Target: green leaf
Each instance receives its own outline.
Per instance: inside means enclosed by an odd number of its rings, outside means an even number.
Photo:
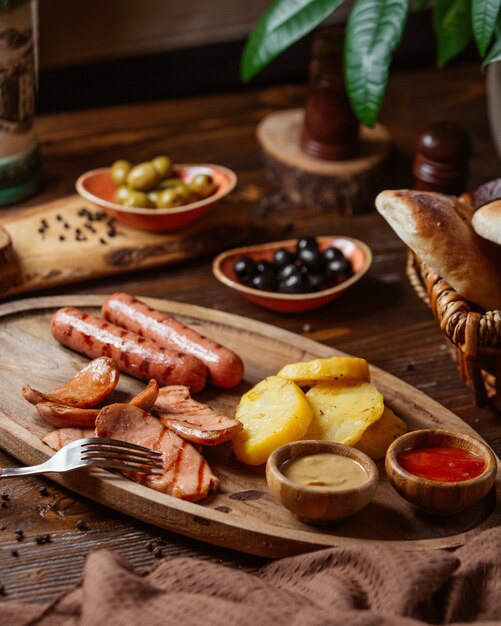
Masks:
[[[352,107],[359,120],[368,126],[373,126],[377,118],[384,96],[392,56],[402,37],[409,7],[408,0],[356,0],[348,21],[344,51],[344,73],[347,91]]]
[[[495,30],[497,17],[498,17],[501,5],[501,0],[472,0],[472,20],[473,32],[481,56],[484,57]]]
[[[416,11],[420,11],[426,8],[429,3],[429,0],[416,0],[413,4],[413,9]]]
[[[334,11],[345,0],[276,0],[263,15],[257,24],[246,43],[241,60],[241,76],[244,81],[248,81],[282,52],[302,37],[311,31]]]
[[[495,40],[490,49],[481,67],[484,68],[489,64],[501,60],[501,14],[498,18],[497,25],[495,31]]]
[[[472,36],[471,13],[471,0],[436,0],[433,13],[433,24],[438,46],[438,57],[437,62],[439,67],[443,67],[449,61],[459,54],[468,44]]]

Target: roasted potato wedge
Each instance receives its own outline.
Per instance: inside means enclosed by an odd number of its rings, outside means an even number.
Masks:
[[[243,429],[233,437],[233,448],[238,460],[250,465],[259,465],[266,462],[271,452],[282,445],[303,438],[312,419],[312,410],[301,389],[294,383],[283,378],[272,376],[262,381],[242,396],[236,411],[236,418],[244,424]]]
[[[313,417],[305,438],[330,440],[347,445],[354,446],[362,437],[367,428],[379,419],[383,413],[384,407],[384,400],[382,394],[372,385],[366,382],[354,383],[320,383],[311,388],[306,394],[306,398],[313,410]]]
[[[318,383],[324,382],[347,381],[364,381],[369,382],[370,378],[368,363],[365,359],[356,357],[333,357],[329,358],[321,358],[306,362],[301,362],[289,364],[285,366],[278,372],[277,376],[290,380],[301,386],[312,386]]]
[[[404,421],[395,415],[393,411],[386,406],[381,418],[367,428],[355,447],[366,454],[374,460],[379,460],[385,457],[386,452],[389,446],[392,442],[403,434],[407,432],[407,427]]]

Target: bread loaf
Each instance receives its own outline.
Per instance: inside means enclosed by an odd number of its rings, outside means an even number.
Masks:
[[[413,250],[416,255],[438,274],[450,283],[453,288],[465,298],[487,310],[501,309],[501,273],[485,254],[480,239],[469,224],[458,215],[459,202],[456,198],[438,193],[412,190],[389,190],[381,192],[376,199],[376,207],[403,241]]]
[[[474,213],[472,220],[473,227],[476,233],[482,237],[500,245],[501,245],[501,200],[496,200],[483,206]]]

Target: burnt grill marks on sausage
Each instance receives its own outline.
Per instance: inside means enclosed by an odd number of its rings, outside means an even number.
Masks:
[[[173,481],[175,483],[177,483],[179,473],[186,444],[187,443],[183,440],[181,445],[178,449],[176,459],[174,464]],[[197,494],[200,490],[200,487],[197,488]]]
[[[54,314],[51,327],[54,337],[64,345],[93,358],[104,355],[114,359],[126,373],[148,380],[154,377],[161,385],[184,384],[190,387],[194,393],[204,388],[207,372],[204,364],[193,356],[166,349],[144,337],[140,343],[137,334],[103,321],[72,307],[65,307]],[[71,336],[68,335],[68,328],[72,328]]]
[[[143,358],[143,359],[139,367],[139,370],[142,375],[146,377],[149,375],[150,368],[151,364],[151,361],[147,358]],[[167,376],[169,373],[171,372],[167,372]]]
[[[201,457],[201,460],[199,465],[198,476],[197,488],[197,492],[200,493],[202,492],[204,469],[203,457]]]
[[[89,334],[82,333],[82,337],[84,341],[89,348],[92,348],[94,344],[94,340],[92,338]]]
[[[242,380],[244,370],[242,360],[232,351],[204,336],[175,319],[162,312],[155,310],[126,293],[117,293],[108,297],[103,306],[103,316],[108,320],[131,331],[145,336],[170,350],[179,350],[200,359],[207,367],[211,381],[217,386],[224,388],[234,387]]]
[[[129,368],[130,366],[130,354],[126,349],[123,353],[122,357],[123,363],[126,368]]]

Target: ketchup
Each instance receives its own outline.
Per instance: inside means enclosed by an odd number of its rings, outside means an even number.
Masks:
[[[477,477],[484,471],[486,464],[480,456],[465,450],[453,447],[440,446],[415,449],[406,451],[397,457],[398,462],[404,470],[419,477],[440,482],[457,482],[471,479]]]

